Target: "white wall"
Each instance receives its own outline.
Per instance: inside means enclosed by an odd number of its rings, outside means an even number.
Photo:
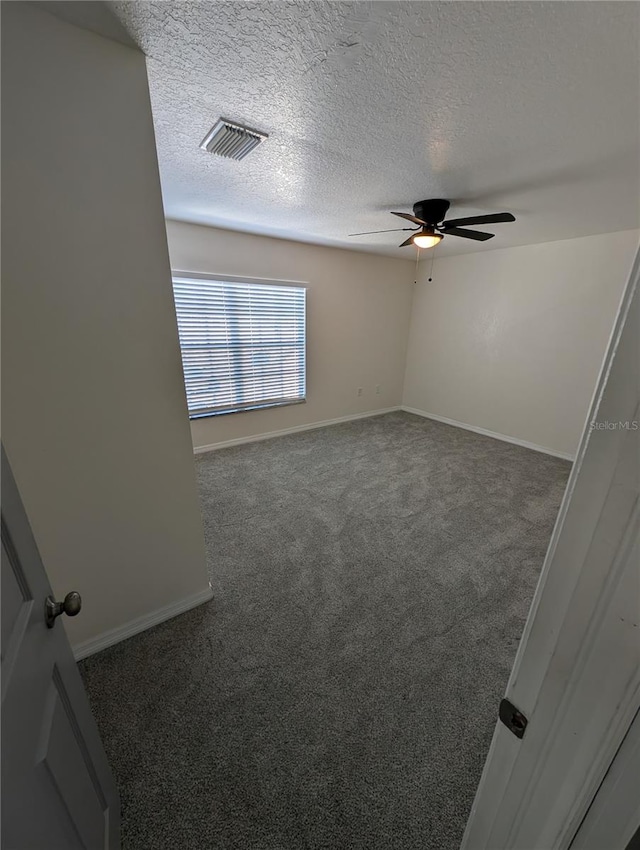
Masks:
[[[400,405],[401,401],[412,293],[414,262],[410,261],[253,235],[168,220],[167,227],[172,269],[182,271],[304,281],[307,285],[307,402],[302,404],[192,420],[193,444],[197,447]],[[358,386],[364,388],[362,397],[355,395]]]
[[[7,3],[2,7],[2,174],[3,440],[56,596],[75,588],[84,596],[82,614],[65,624],[75,645],[207,589],[203,540],[182,376],[144,57],[142,53],[68,24],[31,4]]]
[[[628,231],[500,250],[490,250],[435,260],[433,283],[428,283],[427,263],[423,264],[413,303],[403,402],[408,407],[504,435],[572,456],[577,447],[617,309],[638,243],[638,231]]]

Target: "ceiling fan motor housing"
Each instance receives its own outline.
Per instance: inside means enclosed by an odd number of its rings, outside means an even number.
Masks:
[[[450,201],[443,199],[430,199],[417,202],[413,205],[413,213],[416,217],[429,224],[434,226],[444,219],[450,205]]]

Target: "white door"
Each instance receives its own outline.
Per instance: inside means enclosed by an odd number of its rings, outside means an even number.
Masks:
[[[498,722],[462,844],[463,850],[564,850],[570,846],[640,706],[640,556],[638,550],[640,522],[640,306],[638,300],[639,257],[636,257],[584,432],[505,696],[529,720],[521,738]],[[615,844],[606,844],[607,850],[618,850]]]
[[[3,448],[2,453],[2,500],[1,523],[2,557],[1,663],[2,685],[2,850],[116,850],[120,845],[118,795],[80,677],[59,617],[47,626],[45,608],[51,590]],[[79,600],[70,598],[68,608],[73,611]]]

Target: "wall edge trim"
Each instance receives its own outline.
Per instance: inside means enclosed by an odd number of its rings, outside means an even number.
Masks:
[[[319,421],[277,430],[219,442],[196,447],[193,450],[195,455],[212,451],[270,439],[351,421],[385,414],[402,410],[401,405],[344,416],[332,419]]]
[[[213,592],[210,586],[206,589],[155,610],[113,629],[108,630],[94,637],[72,646],[75,660],[78,661],[125,640],[148,629],[213,599]]]
[[[403,405],[400,409],[406,412],[466,430],[516,445],[525,448],[573,462],[575,459],[575,455],[559,451],[517,438],[452,419]]]

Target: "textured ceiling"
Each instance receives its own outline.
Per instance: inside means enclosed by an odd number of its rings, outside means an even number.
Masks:
[[[347,233],[401,225],[388,210],[410,210],[414,201],[435,196],[453,199],[449,217],[507,210],[516,214],[517,223],[494,226],[497,237],[484,245],[448,236],[437,250],[440,255],[554,240],[638,226],[639,168],[640,4],[632,2],[244,2],[135,2],[109,4],[147,58],[165,206],[167,217],[412,258],[414,248],[398,249],[403,233],[346,239]],[[199,143],[220,115],[269,132],[269,138],[240,163],[200,151]]]

